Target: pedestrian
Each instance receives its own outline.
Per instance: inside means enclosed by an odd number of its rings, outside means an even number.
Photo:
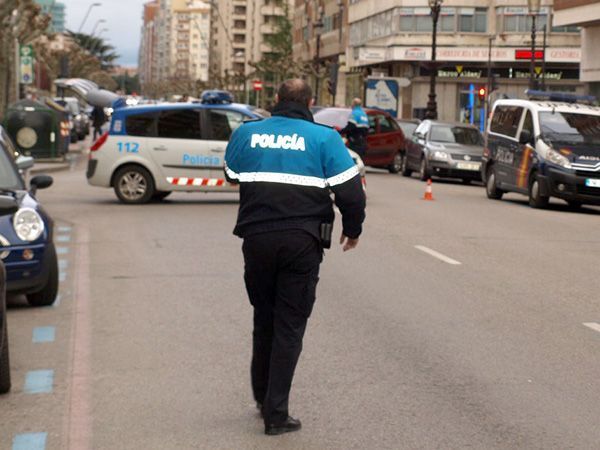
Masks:
[[[93,127],[94,128],[93,135],[94,142],[97,138],[97,137],[102,135],[102,127],[106,121],[106,115],[103,107],[99,106],[94,106],[91,114]]]
[[[348,141],[348,146],[362,158],[364,158],[367,150],[367,139],[369,124],[368,117],[361,105],[362,103],[361,98],[354,98],[352,102],[352,109],[348,119],[347,125],[342,129],[341,133],[347,137]]]
[[[342,230],[340,242],[345,252],[357,246],[365,215],[365,196],[357,168],[338,133],[333,129],[314,123],[309,108],[312,103],[312,92],[307,83],[299,79],[292,79],[281,83],[271,118],[243,124],[232,135],[225,154],[225,171],[228,181],[240,184],[240,204],[234,234],[243,239],[242,249],[245,263],[244,277],[248,296],[254,310],[253,347],[251,365],[251,381],[254,397],[263,417],[266,435],[274,435],[300,430],[301,422],[289,416],[288,403],[293,376],[301,350],[304,332],[315,301],[319,270],[324,248],[329,248],[334,217],[331,191],[342,216]]]

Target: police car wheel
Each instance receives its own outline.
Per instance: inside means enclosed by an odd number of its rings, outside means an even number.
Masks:
[[[114,189],[117,196],[121,202],[129,204],[141,204],[146,203],[151,200],[155,192],[154,183],[152,177],[148,171],[141,167],[137,166],[125,166],[116,173],[114,180]]]
[[[490,199],[500,200],[505,192],[497,188],[496,181],[496,175],[493,166],[488,169],[486,180],[486,196]]]
[[[541,195],[540,190],[540,184],[537,176],[533,173],[529,186],[529,205],[534,208],[546,208],[549,202],[549,197]]]
[[[420,171],[419,173],[421,182],[422,181],[426,181],[431,178],[425,157],[422,157],[420,167]]]
[[[412,175],[412,171],[408,166],[407,154],[403,154],[402,157],[402,167],[401,171],[402,175],[406,177],[410,177]]]
[[[5,325],[4,329],[2,342],[4,344],[0,351],[0,394],[3,394],[9,392],[11,387],[11,379],[9,357],[9,349],[7,328]]]
[[[399,151],[394,157],[393,161],[392,162],[388,167],[388,171],[393,174],[395,174],[399,173],[402,168],[402,164],[403,158],[402,154]]]

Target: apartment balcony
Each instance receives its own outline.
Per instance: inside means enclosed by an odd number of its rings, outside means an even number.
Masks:
[[[262,16],[269,15],[282,16],[285,14],[283,8],[279,6],[266,5],[262,5],[260,9],[260,12]]]
[[[273,34],[277,31],[275,31],[275,27],[271,24],[270,24],[265,23],[260,25],[260,32],[263,34]]]

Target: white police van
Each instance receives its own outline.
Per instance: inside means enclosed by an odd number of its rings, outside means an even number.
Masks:
[[[99,138],[90,149],[90,157],[86,176],[90,185],[113,188],[119,200],[125,203],[145,203],[151,200],[161,200],[174,191],[199,192],[217,192],[237,191],[237,186],[226,183],[223,172],[225,150],[232,132],[245,121],[261,119],[269,113],[247,105],[231,103],[227,93],[212,91],[204,97],[202,103],[174,103],[116,108],[112,116],[109,131]]]
[[[489,125],[485,137],[485,146],[481,168],[488,198],[499,199],[507,192],[518,192],[528,196],[530,207],[544,208],[552,196],[566,201],[571,207],[578,207],[584,204],[600,205],[600,107],[589,105],[596,99],[588,96],[536,91],[528,91],[531,100],[506,99],[495,102]]]

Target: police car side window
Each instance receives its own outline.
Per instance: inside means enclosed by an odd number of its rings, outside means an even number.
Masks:
[[[126,133],[131,136],[148,137],[156,137],[156,113],[145,113],[126,116]]]
[[[209,115],[210,139],[215,140],[228,141],[231,135],[243,122],[245,118],[243,114],[237,112],[220,109],[209,109]]]
[[[515,106],[499,105],[494,111],[492,121],[490,127],[490,131],[496,133],[504,135],[512,138],[516,138],[517,131],[522,114],[524,108]]]
[[[526,130],[529,131],[532,136],[534,135],[534,131],[533,118],[531,112],[528,110],[526,110],[525,117],[523,125],[522,130]]]
[[[176,109],[161,112],[158,121],[158,137],[164,138],[183,139],[201,139],[200,126],[200,114],[199,110],[193,109]]]

